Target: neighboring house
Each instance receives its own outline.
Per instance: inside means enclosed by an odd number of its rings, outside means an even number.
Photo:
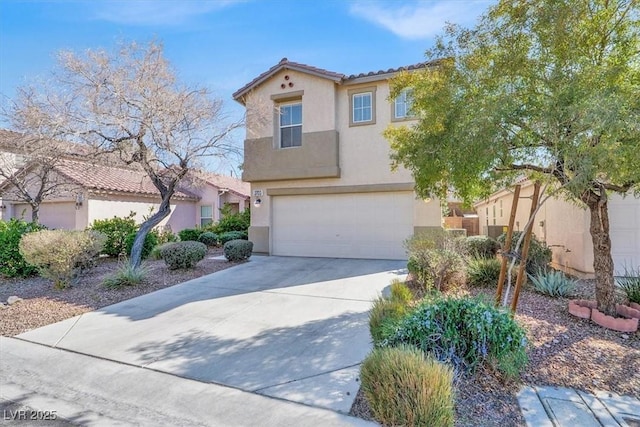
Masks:
[[[593,266],[593,245],[589,231],[590,217],[588,210],[580,208],[577,204],[569,202],[561,198],[551,198],[546,200],[536,216],[533,228],[533,232],[539,240],[544,241],[552,249],[554,266],[579,275],[590,276],[594,273]],[[640,267],[640,200],[630,195],[625,198],[613,194],[608,201],[612,252],[616,274],[623,272],[625,266],[630,267]],[[508,226],[513,197],[512,189],[505,189],[495,193],[485,200],[475,205],[479,216],[481,234],[497,236]],[[528,221],[534,184],[528,180],[520,182],[522,186],[514,230],[522,231]]]
[[[403,242],[415,233],[426,228],[441,227],[442,221],[440,203],[436,200],[422,200],[416,197],[411,173],[402,167],[392,172],[390,166],[390,146],[381,133],[390,124],[396,122],[400,125],[415,123],[410,115],[411,95],[403,92],[396,100],[389,100],[389,79],[402,70],[423,69],[431,64],[423,63],[408,67],[348,76],[284,59],[234,93],[233,98],[247,108],[247,136],[244,149],[243,180],[251,183],[253,204],[249,234],[256,252],[283,255],[385,259],[407,259]]]
[[[54,197],[45,200],[40,206],[39,218],[41,223],[50,228],[83,229],[90,225],[97,219],[128,216],[131,211],[136,213],[135,219],[138,223],[159,207],[159,193],[145,173],[133,168],[118,167],[113,165],[89,163],[72,158],[64,158],[56,162],[53,173],[54,179],[62,185]],[[216,222],[220,219],[220,208],[226,203],[230,204],[232,211],[241,212],[249,205],[249,185],[231,177],[222,176],[207,172],[199,171],[185,181],[172,198],[170,215],[161,222],[160,226],[169,226],[174,232],[184,229]],[[12,187],[8,182],[0,183],[0,219],[21,218],[31,220],[31,206],[12,196]],[[28,162],[24,167],[24,172],[28,174],[31,166]]]

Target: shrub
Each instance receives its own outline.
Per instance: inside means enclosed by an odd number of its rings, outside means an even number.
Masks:
[[[178,234],[180,241],[198,241],[199,238],[203,231],[202,230],[198,228],[193,228],[195,229],[184,229],[178,232]]]
[[[225,232],[218,235],[218,239],[221,245],[223,245],[229,241],[234,240],[247,240],[248,236],[246,232],[236,231],[232,231],[228,232]]]
[[[498,370],[509,376],[516,376],[526,364],[526,337],[525,332],[507,311],[495,308],[492,304],[484,302],[477,298],[458,298],[435,296],[424,300],[416,309],[410,312],[400,321],[394,334],[382,343],[382,346],[397,346],[403,344],[413,345],[434,355],[438,360],[451,362],[456,368],[473,370],[481,363],[487,362],[493,363]]]
[[[237,213],[231,213],[230,206],[225,204],[221,210],[222,216],[218,223],[211,227],[211,231],[217,234],[234,231],[247,232],[250,224],[250,213],[249,209],[245,209],[243,212]]]
[[[378,297],[374,302],[369,314],[369,326],[370,332],[374,346],[377,346],[387,338],[392,335],[398,322],[404,317],[408,310],[407,305],[400,301],[389,299],[382,297]]]
[[[199,236],[198,240],[208,246],[213,246],[217,245],[218,241],[218,237],[215,233],[211,232],[204,232]]]
[[[82,269],[89,265],[94,258],[103,250],[106,239],[105,235],[93,230],[78,231],[58,230],[44,230],[24,235],[19,244],[20,252],[26,261],[37,267],[42,276],[53,280],[56,288],[64,288],[70,285],[71,281],[78,273]]]
[[[527,274],[534,288],[537,292],[554,297],[567,297],[572,295],[575,290],[576,281],[567,277],[563,272],[556,270],[539,270],[537,274],[533,275]]]
[[[480,258],[495,258],[497,253],[500,248],[500,243],[496,240],[488,236],[478,235],[480,236],[470,236],[465,239],[466,244],[468,253],[473,256]]]
[[[232,240],[225,243],[223,247],[224,255],[228,261],[241,261],[247,259],[251,256],[253,248],[253,242],[245,240]]]
[[[154,247],[158,245],[158,239],[156,234],[154,231],[150,231],[145,237],[142,250],[142,259],[148,258],[152,251]],[[138,232],[133,232],[127,236],[125,243],[125,247],[127,256],[131,257],[131,252],[137,233]]]
[[[625,293],[629,302],[640,304],[640,266],[636,269],[625,266],[623,276],[616,277],[616,281],[618,285]]]
[[[38,224],[16,219],[12,219],[7,222],[0,221],[0,275],[8,277],[25,277],[36,274],[38,272],[37,268],[26,262],[19,250],[19,243],[22,237],[28,233],[41,230],[46,228]]]
[[[128,216],[123,218],[115,217],[108,219],[94,221],[90,228],[93,230],[103,233],[107,239],[104,246],[103,253],[113,257],[117,257],[127,253],[127,247],[126,242],[129,235],[137,231],[137,226],[135,222],[135,212],[131,212]]]
[[[478,287],[497,286],[501,267],[501,261],[496,258],[489,258],[477,257],[471,259],[467,265],[467,283],[471,286]]]
[[[396,348],[376,348],[363,362],[361,368],[362,389],[375,419],[385,425],[401,426],[454,426],[454,408],[453,375],[452,369],[438,362],[414,347],[403,346]]]
[[[172,232],[169,226],[158,228],[154,231],[157,236],[158,244],[161,245],[167,243],[174,242],[178,241],[178,236]]]
[[[148,257],[154,260],[161,260],[162,258],[162,254],[161,252],[164,247],[175,242],[167,242],[169,243],[165,243],[157,245],[152,249]]]
[[[415,236],[404,242],[408,252],[409,261],[407,267],[414,276],[418,284],[426,289],[433,288],[440,291],[464,283],[465,251],[464,239],[457,237],[441,229],[435,229]]]
[[[106,278],[103,283],[106,287],[113,288],[118,288],[120,287],[137,285],[143,282],[149,274],[149,271],[147,267],[143,265],[135,268],[128,262],[123,262],[118,268],[114,274]]]
[[[390,288],[390,300],[398,301],[408,306],[413,300],[413,295],[411,291],[408,286],[404,283],[397,279],[393,279],[391,283]]]
[[[550,248],[540,241],[532,233],[527,260],[526,269],[527,273],[532,275],[543,269],[547,269],[552,259],[552,252]],[[514,231],[512,237],[511,252],[512,252],[520,237],[522,232],[518,231]],[[506,234],[503,234],[498,237],[498,241],[504,248],[506,239]],[[522,245],[520,249],[517,253],[518,261],[520,259]]]
[[[181,242],[175,242],[164,245],[161,251],[162,258],[170,270],[192,268],[205,257],[207,250],[207,246],[200,242],[190,241],[185,241]]]

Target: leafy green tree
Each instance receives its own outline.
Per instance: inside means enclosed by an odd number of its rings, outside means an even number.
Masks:
[[[419,120],[413,127],[389,127],[384,134],[391,141],[393,166],[403,165],[412,171],[419,194],[444,196],[450,187],[468,202],[512,182],[514,177],[521,175],[552,184],[553,191],[586,207],[590,211],[598,308],[607,313],[615,313],[613,268],[607,200],[611,193],[640,193],[640,16],[638,0],[503,0],[489,10],[472,30],[449,25],[427,57],[435,61],[426,71],[401,74],[392,82],[392,97],[405,88],[413,88],[413,111]]]

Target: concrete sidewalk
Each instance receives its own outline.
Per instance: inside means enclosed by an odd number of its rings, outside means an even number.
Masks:
[[[195,381],[147,369],[109,361],[11,338],[0,337],[0,399],[38,410],[51,412],[75,425],[90,426],[149,425],[160,426],[256,426],[365,426],[374,424],[329,410],[293,403],[223,386]]]
[[[627,396],[621,396],[603,391],[592,394],[568,388],[535,386],[537,387],[524,387],[518,395],[518,400],[528,427],[640,427],[640,400]]]

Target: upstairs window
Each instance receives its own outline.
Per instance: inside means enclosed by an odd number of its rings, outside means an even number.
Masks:
[[[367,93],[353,94],[353,122],[356,123],[368,122],[372,120],[372,92],[365,92]]]
[[[302,138],[302,105],[299,101],[295,103],[284,104],[280,106],[280,121],[279,125],[280,131],[280,148],[286,148],[301,146]]]
[[[413,94],[411,89],[403,89],[396,98],[394,102],[394,119],[399,120],[410,118],[412,118],[413,114],[411,110],[413,105]]]
[[[349,100],[350,115],[349,126],[369,125],[376,123],[376,110],[375,105],[376,87],[367,87],[365,88],[348,90]]]

